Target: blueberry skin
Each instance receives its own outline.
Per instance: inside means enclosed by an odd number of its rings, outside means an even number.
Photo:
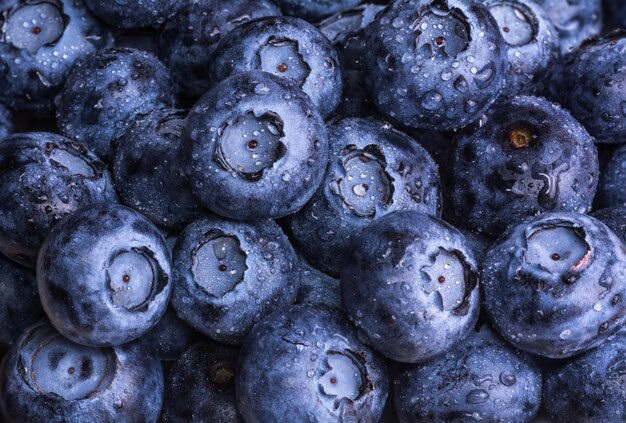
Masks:
[[[507,58],[509,63],[506,86],[502,92],[503,95],[513,96],[518,95],[530,95],[542,93],[545,88],[546,73],[560,57],[560,41],[558,32],[549,17],[546,11],[533,0],[482,0],[494,17],[500,29],[507,46]]]
[[[322,305],[342,310],[343,306],[341,295],[340,281],[327,275],[311,266],[301,257],[300,262],[299,278],[300,284],[296,300],[296,304],[303,304]]]
[[[606,207],[626,205],[626,145],[621,145],[614,152],[603,172],[602,172],[598,188],[598,194],[597,199],[600,205]]]
[[[165,23],[159,35],[158,42],[158,55],[169,67],[172,71],[176,81],[180,86],[182,93],[194,99],[199,98],[209,89],[210,85],[208,69],[211,63],[211,54],[223,36],[239,25],[246,22],[263,17],[281,15],[280,9],[269,0],[202,0],[187,3],[176,15]]]
[[[213,53],[210,68],[210,79],[214,85],[232,75],[253,70],[262,70],[284,78],[293,80],[308,95],[324,117],[328,116],[339,104],[342,91],[342,80],[338,56],[332,45],[324,35],[315,27],[302,19],[278,16],[262,18],[239,25],[223,37]]]
[[[327,16],[334,14],[358,5],[361,0],[275,0],[286,15],[295,16],[305,19],[312,22],[316,22]]]
[[[163,399],[163,374],[160,361],[151,355],[145,345],[139,341],[116,347],[102,348],[86,347],[72,342],[64,338],[49,323],[40,323],[28,329],[3,361],[3,370],[0,374],[0,406],[6,422],[56,423],[94,421],[103,422],[157,422]],[[41,365],[48,366],[37,371]]]
[[[566,111],[542,98],[534,97],[516,97],[498,103],[487,113],[487,122],[475,132],[459,136],[454,145],[448,170],[451,180],[452,204],[456,218],[474,230],[496,236],[502,233],[506,227],[534,214],[555,211],[576,211],[582,213],[589,211],[595,194],[599,172],[598,157],[593,139],[579,123]]]
[[[124,203],[149,217],[155,224],[170,228],[181,228],[190,223],[201,215],[203,209],[192,192],[183,170],[182,145],[181,138],[186,112],[174,109],[155,110],[138,118],[118,141],[113,162],[113,171],[116,187]]]
[[[566,421],[574,423],[592,422],[607,423],[622,421],[626,420],[626,388],[623,382],[624,357],[626,356],[626,335],[625,331],[620,331],[613,339],[609,340],[594,350],[574,358],[559,368],[553,370],[546,375],[544,394],[544,406],[548,413],[554,421]]]
[[[119,28],[126,28],[157,27],[159,26],[184,6],[185,0],[142,0],[129,2],[121,0],[112,1],[106,0],[83,0],[92,13],[110,25]]]
[[[485,421],[490,422],[531,422],[537,413],[541,402],[542,377],[539,368],[527,357],[519,353],[502,341],[482,333],[474,333],[448,353],[425,364],[413,365],[401,373],[394,381],[394,397],[400,423],[419,422]]]
[[[560,44],[561,52],[564,54],[574,51],[585,41],[593,38],[601,33],[603,16],[602,11],[601,0],[533,0],[545,9],[557,30],[561,39]]]
[[[85,345],[102,347],[122,344],[137,339],[154,327],[165,312],[172,288],[171,277],[171,251],[165,239],[156,227],[144,216],[125,206],[109,203],[104,203],[85,208],[67,217],[54,228],[42,246],[37,265],[37,279],[41,301],[48,317],[57,330],[70,340]]]
[[[352,259],[348,261],[342,273],[341,284],[344,306],[354,324],[361,330],[362,338],[376,350],[387,357],[400,362],[413,363],[426,361],[450,349],[464,338],[477,320],[479,309],[479,294],[477,272],[473,252],[460,232],[442,220],[414,211],[395,211],[371,223],[354,242]]]
[[[0,342],[0,356],[1,350],[12,345],[20,336],[25,329],[41,319],[44,315],[39,299],[35,274],[31,270],[17,265],[0,254],[0,299]]]
[[[0,139],[1,139],[13,133],[15,129],[12,114],[11,112],[4,104],[0,103]]]
[[[604,224],[589,216],[573,213],[548,213],[528,220],[509,229],[490,250],[481,266],[481,278],[485,310],[499,333],[516,347],[529,352],[551,358],[563,358],[572,356],[599,345],[618,330],[626,321],[626,304],[622,298],[626,283],[626,249],[622,241]]]
[[[73,67],[90,55],[113,45],[113,37],[109,30],[93,17],[81,1],[66,0],[34,1],[11,0],[1,9],[7,9],[0,17],[0,84],[3,88],[0,94],[0,101],[16,109],[23,109],[44,114],[54,111],[54,96],[60,91]]]
[[[193,192],[203,205],[212,211],[226,217],[245,220],[283,217],[300,209],[314,194],[322,180],[328,159],[328,138],[322,117],[308,96],[292,81],[259,71],[253,71],[235,75],[223,81],[199,100],[189,113],[183,134],[186,163],[185,171],[190,181]],[[247,132],[244,128],[250,120],[261,129]],[[237,131],[242,131],[241,141],[233,142]],[[259,162],[253,162],[257,153],[254,149],[261,150]],[[264,142],[256,142],[257,135],[269,139]],[[261,168],[255,163],[262,163]]]
[[[187,349],[183,353],[174,365],[166,383],[166,391],[162,419],[163,423],[243,423],[236,406],[235,393],[235,375],[238,370],[237,364],[239,349],[204,341],[195,344]]]
[[[175,102],[173,83],[169,70],[151,54],[133,49],[122,48],[108,50],[91,56],[76,66],[71,72],[63,89],[56,100],[57,110],[56,117],[60,130],[65,136],[86,144],[105,160],[112,159],[114,141],[121,136],[138,116],[163,107],[172,107]]]
[[[436,216],[441,214],[441,188],[437,166],[427,152],[415,140],[383,123],[355,118],[335,122],[327,125],[330,144],[330,161],[322,184],[311,200],[298,213],[288,217],[289,227],[298,248],[312,264],[331,275],[339,275],[351,250],[353,238],[369,223],[396,210],[413,210]]]
[[[12,135],[0,141],[0,232],[0,252],[19,264],[34,268],[40,246],[51,229],[60,219],[80,208],[96,203],[117,201],[112,179],[105,166],[99,159],[82,145],[56,134],[33,132]]]
[[[384,362],[371,350],[359,341],[355,331],[340,311],[320,306],[300,305],[272,314],[255,326],[242,348],[236,378],[236,396],[239,411],[247,423],[269,423],[307,421],[315,421],[320,423],[348,421],[377,422],[381,416],[387,396],[388,386]]]
[[[621,238],[624,243],[626,243],[626,205],[622,206],[616,206],[595,211],[589,215],[599,220],[612,230],[617,236]]]
[[[199,338],[199,334],[178,317],[172,307],[168,307],[165,313],[154,328],[146,334],[142,338],[146,344],[150,346],[158,358],[162,361],[170,361],[177,360],[183,352]]]
[[[179,236],[174,251],[174,287],[172,303],[179,317],[200,332],[219,342],[230,344],[241,344],[249,331],[263,316],[294,303],[298,290],[297,257],[287,238],[278,225],[269,220],[251,223],[230,221],[216,217],[207,217],[191,224]]]
[[[396,0],[387,7],[366,30],[363,64],[367,87],[374,103],[384,115],[406,126],[440,131],[460,129],[477,120],[494,101],[504,86],[507,70],[506,45],[495,20],[483,5],[467,0],[452,0],[433,2],[426,0]]]
[[[554,71],[549,85],[549,97],[559,102],[573,114],[587,129],[599,143],[623,143],[626,138],[626,116],[623,111],[626,100],[626,95],[620,87],[626,83],[626,60],[623,56],[622,51],[626,46],[626,31],[615,31],[606,36],[584,44],[577,50],[568,56]]]

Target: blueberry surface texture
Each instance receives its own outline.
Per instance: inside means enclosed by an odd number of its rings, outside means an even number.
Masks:
[[[186,112],[174,109],[154,110],[138,118],[118,141],[113,162],[113,171],[116,187],[124,203],[149,217],[154,223],[163,227],[181,228],[190,223],[201,215],[203,209],[193,194],[184,172],[182,152],[182,134]]]
[[[354,242],[352,258],[346,264],[341,277],[342,295],[346,311],[369,345],[387,357],[400,362],[413,363],[426,361],[448,350],[467,336],[477,319],[479,308],[479,294],[476,264],[471,250],[460,232],[442,220],[414,211],[397,211],[389,214],[371,223]]]
[[[132,122],[140,115],[161,107],[172,107],[175,103],[173,83],[169,70],[155,57],[148,53],[133,49],[112,49],[91,56],[75,67],[70,74],[64,87],[56,100],[57,109],[56,118],[61,132],[69,138],[84,143],[103,159],[108,161],[113,155],[113,144],[116,139],[123,135]]]
[[[308,264],[305,259],[301,258],[300,261],[299,277],[300,284],[296,300],[296,304],[302,304],[323,305],[335,308],[341,310],[343,307],[341,296],[340,281],[316,269]]]
[[[609,423],[624,421],[626,417],[626,386],[624,382],[624,371],[626,352],[626,332],[620,331],[614,338],[606,342],[596,349],[573,359],[567,363],[547,374],[545,383],[544,402],[548,415],[556,421],[568,421],[574,423],[590,422]]]
[[[374,352],[359,341],[355,331],[340,311],[316,306],[300,305],[271,315],[254,327],[242,349],[236,379],[236,395],[239,412],[247,423],[269,423],[305,421],[329,422],[350,421],[376,422],[380,419],[387,396],[388,384],[384,363]]]
[[[184,351],[196,341],[200,338],[200,335],[176,315],[175,310],[170,306],[154,328],[151,330],[142,338],[147,345],[152,348],[157,357],[162,361],[172,361],[177,360]]]
[[[35,273],[31,270],[17,265],[0,254],[0,323],[0,356],[3,349],[14,344],[26,328],[39,321],[44,315],[39,298]]]
[[[528,220],[508,230],[490,250],[481,267],[481,280],[484,297],[484,306],[490,319],[501,335],[516,347],[529,352],[551,358],[566,358],[598,346],[618,330],[626,321],[624,290],[626,286],[626,249],[622,240],[600,221],[586,215],[571,213],[549,213]]]
[[[455,142],[448,171],[451,182],[450,189],[455,220],[475,230],[496,236],[502,233],[507,226],[540,212],[573,211],[584,213],[590,211],[596,190],[599,172],[598,158],[593,139],[581,125],[566,111],[542,98],[534,97],[518,97],[497,103],[488,113],[486,123],[475,132],[459,136]]]
[[[338,56],[329,40],[314,26],[299,18],[287,17],[266,17],[242,24],[223,37],[213,53],[210,71],[210,79],[214,85],[234,74],[252,70],[259,70],[292,80],[307,94],[318,108],[322,116],[328,116],[338,105],[342,90],[342,80]]]
[[[207,341],[203,341],[195,344],[184,351],[172,368],[170,375],[166,382],[166,393],[164,403],[162,419],[163,423],[244,423],[237,410],[235,398],[235,375],[238,370],[237,363],[239,352],[238,348],[215,344]]]
[[[577,49],[583,42],[596,36],[601,33],[603,20],[601,0],[533,0],[544,8],[558,31],[561,41],[561,50],[563,54],[569,53]]]
[[[626,205],[622,206],[617,206],[598,210],[591,213],[591,216],[601,221],[626,243]]]
[[[622,145],[617,148],[612,155],[601,176],[598,188],[598,193],[597,200],[600,205],[606,207],[626,205],[626,145]]]
[[[328,159],[328,138],[322,117],[308,96],[291,80],[260,71],[252,71],[235,75],[223,81],[202,97],[189,113],[183,134],[185,157],[185,171],[190,181],[192,190],[201,203],[213,212],[229,218],[245,220],[282,217],[297,211],[311,198],[321,182]]]
[[[506,86],[501,93],[510,96],[525,94],[529,95],[541,93],[545,88],[546,73],[559,58],[560,54],[559,34],[545,10],[533,0],[482,0],[495,18],[507,46],[508,72],[506,78]]]
[[[160,231],[144,216],[125,206],[107,203],[85,208],[69,216],[55,227],[43,245],[38,259],[37,278],[41,301],[50,321],[64,336],[75,342],[92,346],[104,346],[119,345],[139,338],[155,326],[166,310],[172,288],[171,277],[171,251]]]
[[[504,342],[494,337],[484,334],[482,328],[481,333],[474,333],[456,347],[442,356],[424,364],[414,365],[401,373],[394,381],[394,397],[400,423],[473,421],[530,423],[538,412],[541,401],[542,380],[540,371],[530,359],[515,351]]]
[[[275,0],[275,1],[286,15],[295,16],[305,19],[311,22],[316,22],[327,16],[355,6],[359,4],[361,0]]]
[[[4,104],[0,103],[0,139],[4,138],[14,132],[14,126],[13,117],[11,112]]]
[[[92,16],[81,1],[65,0],[31,1],[13,0],[6,2],[0,10],[5,10],[0,16],[0,89],[0,100],[13,108],[29,110],[40,113],[49,113],[54,111],[54,96],[63,86],[69,73],[75,65],[90,55],[112,45],[113,37],[108,29]]]
[[[16,262],[28,267],[34,267],[40,246],[51,229],[60,219],[80,208],[97,203],[117,201],[112,179],[104,164],[92,153],[83,146],[59,135],[48,133],[25,133],[12,135],[0,141],[0,252]]]
[[[615,31],[606,36],[584,44],[578,50],[566,57],[564,61],[555,71],[550,81],[549,97],[559,102],[566,108],[583,124],[599,143],[623,143],[626,139],[626,95],[621,87],[626,83],[626,58],[623,54],[623,50],[626,46],[626,31]]]
[[[163,375],[161,364],[157,358],[150,355],[144,344],[139,341],[117,347],[99,348],[84,346],[66,339],[47,323],[40,323],[28,329],[8,354],[3,362],[0,377],[0,407],[6,423],[57,423],[90,421],[107,422],[139,422],[154,423],[158,419],[163,399]]]
[[[356,118],[335,121],[327,126],[330,146],[330,161],[323,181],[313,198],[296,214],[289,217],[289,229],[297,246],[311,263],[323,271],[335,276],[339,275],[350,253],[354,237],[371,222],[395,210],[413,210],[439,217],[441,210],[441,189],[437,166],[427,152],[417,141],[381,122]]]
[[[168,65],[181,89],[182,93],[191,98],[196,99],[203,95],[210,87],[209,74],[209,67],[211,63],[211,54],[221,39],[234,28],[243,23],[266,16],[277,16],[282,14],[280,10],[271,0],[202,0],[187,3],[176,15],[165,23],[159,34],[158,41],[158,57]]]
[[[110,25],[119,28],[128,28],[157,27],[183,7],[185,0],[136,0],[132,1],[124,0],[83,0],[92,13]]]
[[[442,131],[460,129],[477,120],[484,111],[493,103],[504,86],[507,69],[506,45],[496,21],[485,6],[467,0],[397,0],[384,10],[366,30],[363,66],[367,86],[374,103],[384,115],[406,126]]]
[[[278,225],[269,220],[251,223],[231,221],[215,217],[198,220],[186,228],[178,238],[174,251],[174,288],[172,303],[179,317],[199,331],[220,342],[231,344],[241,344],[249,331],[263,316],[294,303],[298,289],[298,260],[287,238]]]

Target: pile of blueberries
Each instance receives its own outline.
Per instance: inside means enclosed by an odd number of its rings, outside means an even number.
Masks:
[[[619,0],[179,0],[0,0],[0,357],[0,421],[12,423],[153,422],[342,423],[447,422],[626,422],[626,29],[626,2]]]

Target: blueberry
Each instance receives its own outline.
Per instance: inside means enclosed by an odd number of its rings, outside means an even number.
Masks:
[[[360,342],[355,332],[341,312],[319,306],[300,305],[272,314],[255,326],[243,345],[236,377],[236,396],[239,411],[247,423],[316,421],[320,422],[377,422],[381,416],[387,395],[388,385],[384,363],[375,353]]]
[[[97,422],[140,422],[153,423],[157,421],[163,399],[163,375],[160,361],[149,354],[144,344],[138,341],[118,347],[96,348],[77,344],[65,338],[46,323],[40,323],[27,330],[3,362],[3,370],[0,374],[0,407],[7,422],[51,423],[92,421]]]
[[[312,267],[302,258],[300,262],[299,278],[300,284],[296,300],[296,304],[302,304],[323,305],[339,309],[343,308],[341,296],[340,284],[339,280],[335,279]]]
[[[378,114],[364,85],[364,78],[361,65],[361,57],[365,48],[364,39],[365,28],[373,21],[377,13],[384,9],[384,5],[365,3],[350,9],[345,10],[327,18],[318,24],[318,28],[330,41],[338,53],[342,76],[343,91],[341,101],[334,114],[341,116],[364,116]]]
[[[6,11],[0,15],[0,87],[0,100],[13,108],[30,110],[40,113],[48,113],[54,110],[53,97],[59,92],[72,68],[79,62],[95,52],[111,46],[113,41],[111,33],[90,14],[82,2],[70,0],[32,1],[8,0],[1,9]]]
[[[558,31],[561,41],[561,50],[563,54],[573,51],[581,45],[584,41],[592,38],[600,34],[602,27],[602,13],[601,0],[533,0],[544,8]]]
[[[157,27],[183,7],[186,0],[141,0],[137,1],[119,0],[84,0],[88,8],[98,17],[110,25],[120,28]]]
[[[61,136],[49,133],[27,133],[12,135],[0,141],[0,247],[0,252],[16,262],[28,267],[34,267],[40,245],[52,227],[63,217],[84,206],[102,202],[114,202],[117,198],[111,178],[103,163],[83,146]]]
[[[174,109],[154,110],[138,118],[118,141],[113,162],[113,172],[116,186],[124,203],[148,216],[155,224],[165,227],[181,228],[200,216],[202,209],[192,192],[183,170],[181,133],[183,129],[186,112]]]
[[[4,138],[14,132],[15,128],[14,127],[13,116],[9,109],[5,108],[7,107],[0,102],[0,139]]]
[[[292,80],[307,94],[318,108],[323,116],[328,116],[338,105],[342,90],[342,82],[338,56],[331,44],[320,31],[307,22],[297,18],[285,17],[266,17],[242,24],[223,37],[213,53],[210,70],[211,80],[214,85],[232,75],[251,70],[258,70],[268,72],[280,77]]]
[[[57,122],[63,134],[85,144],[94,150],[102,159],[109,160],[113,154],[113,142],[122,135],[139,114],[145,114],[156,108],[173,106],[175,102],[171,77],[168,69],[151,54],[132,49],[113,49],[90,56],[74,68],[70,74],[62,91],[57,98]]]
[[[620,145],[614,152],[606,167],[602,173],[600,180],[597,199],[600,205],[606,207],[626,205],[626,145]]]
[[[199,100],[189,113],[183,136],[186,152],[186,171],[194,193],[203,205],[218,214],[235,219],[257,219],[282,217],[298,210],[311,198],[323,178],[328,156],[328,140],[323,120],[311,100],[293,81],[264,72],[254,71],[238,74],[223,81]]]
[[[341,284],[344,305],[353,322],[361,331],[368,344],[387,357],[397,361],[412,363],[426,361],[450,349],[467,335],[478,317],[479,301],[478,281],[475,261],[471,250],[460,232],[437,218],[413,211],[398,211],[389,214],[371,223],[353,243],[353,256],[342,271]]]
[[[289,228],[297,245],[308,260],[318,268],[332,275],[339,275],[352,246],[352,241],[359,231],[373,221],[395,210],[414,210],[433,215],[440,215],[441,201],[440,182],[436,164],[418,143],[406,135],[380,122],[357,119],[345,119],[329,125],[328,129],[331,159],[321,186],[311,200],[302,210],[289,218]]]
[[[281,8],[286,15],[297,16],[312,22],[318,21],[324,17],[353,7],[360,3],[361,0],[274,0]]]
[[[174,365],[166,382],[166,391],[162,419],[163,423],[209,422],[214,423],[239,423],[243,422],[237,410],[235,399],[235,374],[238,370],[237,363],[239,352],[237,348],[214,344],[206,341],[197,343],[185,350]]]
[[[17,265],[0,254],[0,323],[0,357],[4,348],[13,345],[25,329],[41,319],[44,314],[39,299],[35,274],[30,270]]]
[[[171,361],[175,360],[191,345],[199,338],[199,334],[178,317],[172,307],[168,307],[165,313],[154,328],[147,333],[143,338],[146,344],[150,346],[158,358],[163,361]]]
[[[598,346],[619,329],[626,321],[626,303],[623,298],[626,281],[626,249],[622,241],[600,221],[582,214],[568,213],[549,213],[528,220],[509,229],[490,250],[481,267],[481,279],[484,296],[484,305],[490,319],[503,337],[520,349],[551,358],[565,358]]]
[[[366,30],[363,66],[367,86],[375,104],[384,115],[407,126],[442,131],[462,128],[475,121],[494,102],[504,85],[506,72],[506,45],[495,20],[485,7],[469,0],[396,0],[387,7]]]
[[[622,421],[626,418],[626,385],[624,381],[626,365],[626,333],[622,331],[612,339],[603,344],[597,349],[577,357],[548,373],[545,383],[544,400],[544,406],[548,413],[554,421],[610,423]]]
[[[39,291],[44,310],[57,330],[72,341],[91,346],[105,346],[118,345],[139,338],[156,325],[166,309],[172,287],[171,279],[171,251],[164,238],[156,227],[142,215],[125,206],[109,203],[104,203],[85,208],[72,214],[55,226],[43,245],[38,258],[37,275]]]
[[[482,0],[496,20],[508,49],[507,58],[509,63],[506,86],[502,93],[511,96],[522,94],[538,94],[544,90],[545,75],[560,56],[560,41],[558,32],[552,23],[546,11],[533,0]]]
[[[484,329],[479,333],[474,333],[450,352],[425,364],[413,365],[400,374],[394,382],[394,393],[396,408],[400,422],[458,422],[473,421],[504,422],[531,422],[537,413],[541,402],[541,393],[542,381],[540,371],[532,361],[492,335],[483,333]]]
[[[602,209],[591,213],[591,216],[599,220],[612,230],[615,234],[621,238],[624,243],[626,243],[626,205],[618,206]]]
[[[486,123],[475,132],[459,136],[454,146],[449,169],[451,180],[450,190],[456,219],[476,230],[496,236],[502,233],[507,226],[539,212],[564,211],[586,212],[590,210],[595,192],[599,173],[597,152],[592,138],[582,126],[566,111],[542,98],[532,97],[518,97],[500,102],[489,111]]]
[[[208,70],[211,63],[211,54],[223,36],[240,24],[266,16],[276,16],[281,14],[277,6],[269,0],[201,0],[187,3],[179,13],[165,23],[159,35],[158,42],[158,55],[172,70],[175,79],[180,86],[183,93],[192,98],[198,98],[208,90],[210,85]]]
[[[294,303],[298,291],[297,257],[287,238],[278,225],[269,220],[250,223],[230,221],[224,219],[207,217],[191,224],[181,233],[174,250],[174,288],[172,303],[179,317],[197,330],[218,341],[230,344],[240,344],[253,325],[265,315]]]
[[[556,68],[550,81],[549,94],[550,98],[561,103],[567,109],[583,124],[599,143],[623,143],[626,137],[626,95],[621,87],[626,83],[626,60],[622,51],[626,46],[626,32],[617,31],[606,36],[584,44],[575,52],[567,56],[563,63]]]

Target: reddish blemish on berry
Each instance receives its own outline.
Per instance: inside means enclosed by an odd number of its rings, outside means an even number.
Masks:
[[[556,253],[555,253],[551,255],[551,259],[554,261],[556,261],[560,260],[560,255]]]
[[[446,279],[445,278],[444,276],[440,276],[438,279],[439,284],[440,283],[444,283]]]
[[[331,376],[330,381],[332,384],[336,384],[337,382],[337,381],[336,377],[332,377]]]
[[[218,268],[219,270],[223,272],[227,270],[227,266],[223,264],[220,264]]]
[[[282,73],[286,72],[288,68],[286,64],[282,63],[277,66],[278,71]]]
[[[256,140],[251,140],[247,143],[249,149],[256,149],[258,145],[258,141]]]
[[[31,34],[37,35],[41,33],[42,31],[43,30],[39,27],[33,27],[31,31],[33,33]]]
[[[122,279],[123,279],[123,282],[128,283],[130,280],[130,276],[128,275],[124,275]]]

